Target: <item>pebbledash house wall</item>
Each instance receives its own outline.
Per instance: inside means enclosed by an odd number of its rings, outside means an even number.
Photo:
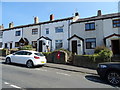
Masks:
[[[114,39],[120,39],[120,37],[114,36],[110,38],[109,37],[106,41],[106,45],[105,45],[104,40],[104,38],[113,34],[119,34],[120,36],[120,27],[114,28],[113,27],[113,20],[118,19],[120,18],[120,15],[119,17],[115,17],[103,19],[93,20],[81,22],[79,22],[71,24],[71,36],[76,35],[84,39],[84,46],[81,48],[84,48],[85,54],[92,54],[94,53],[94,49],[86,49],[86,44],[85,39],[88,38],[96,38],[96,47],[99,46],[106,46],[107,47],[112,50],[111,44],[111,40]],[[86,31],[85,29],[85,25],[86,23],[90,23],[93,22],[95,23],[95,30]],[[71,49],[71,44],[70,46],[70,51]],[[80,53],[80,50],[78,50],[79,52],[77,53]]]

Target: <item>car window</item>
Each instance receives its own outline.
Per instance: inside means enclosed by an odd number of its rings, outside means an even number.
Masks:
[[[34,53],[35,55],[40,56],[45,56],[41,53]]]
[[[29,52],[24,52],[24,55],[31,55],[33,53]]]
[[[23,55],[23,51],[18,51],[20,52],[16,52],[15,55]]]

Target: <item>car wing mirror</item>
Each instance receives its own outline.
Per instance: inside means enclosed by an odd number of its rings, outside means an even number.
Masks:
[[[15,55],[15,53],[12,54]]]

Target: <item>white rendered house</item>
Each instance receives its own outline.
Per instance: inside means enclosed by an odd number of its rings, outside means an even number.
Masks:
[[[79,19],[75,22],[71,23],[71,36],[68,40],[70,44],[69,49],[70,47],[70,51],[71,51],[78,54],[93,54],[94,52],[95,47],[100,46],[105,46],[112,50],[114,54],[120,54],[120,13],[116,13],[103,15],[101,14],[101,10],[98,10],[98,15],[96,16],[91,17],[87,18],[81,18]]]

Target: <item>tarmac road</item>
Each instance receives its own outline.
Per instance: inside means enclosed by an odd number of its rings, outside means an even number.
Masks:
[[[2,66],[2,87],[3,89],[8,88],[16,88],[20,89],[31,88],[109,88],[113,89],[118,90],[120,89],[119,87],[116,87],[109,85],[101,80],[98,75],[90,74],[83,73],[70,71],[53,68],[45,67],[38,67],[29,69],[22,65],[15,64],[9,65],[6,64],[1,60],[0,66]]]

